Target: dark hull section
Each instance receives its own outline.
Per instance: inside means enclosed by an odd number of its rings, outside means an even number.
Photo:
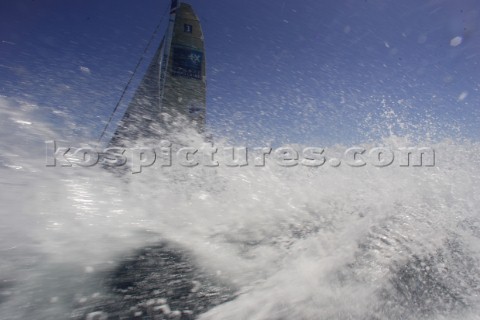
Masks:
[[[99,281],[102,285],[101,291],[107,293],[101,299],[73,311],[73,319],[195,319],[199,315],[220,304],[233,299],[234,291],[231,286],[218,280],[216,276],[197,266],[188,253],[178,248],[163,244],[144,248],[124,260],[113,270],[107,274],[99,275]]]

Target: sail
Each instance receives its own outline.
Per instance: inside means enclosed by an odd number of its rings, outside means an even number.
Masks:
[[[162,42],[150,64],[127,109],[110,142],[109,146],[119,146],[123,145],[128,141],[134,141],[151,134],[145,130],[150,130],[151,124],[153,120],[153,116],[160,108],[160,83],[159,79],[160,75],[161,53],[163,51],[164,39]]]
[[[164,112],[168,113],[173,112],[172,116],[178,113],[191,120],[199,131],[203,131],[205,123],[206,107],[206,73],[204,39],[199,19],[194,12],[192,7],[188,4],[182,3],[177,10],[177,14],[173,32],[173,38],[171,43],[170,56],[163,95],[162,108]]]
[[[134,143],[140,138],[161,139],[166,135],[165,129],[174,130],[177,122],[184,126],[186,121],[193,128],[202,133],[205,125],[206,105],[206,71],[204,38],[200,22],[191,5],[174,0],[172,1],[170,25],[165,36],[155,54],[142,81],[139,86],[109,144],[111,146],[123,146]]]

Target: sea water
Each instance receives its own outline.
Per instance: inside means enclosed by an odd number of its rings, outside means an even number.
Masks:
[[[122,314],[134,319],[162,319],[195,317],[205,319],[479,319],[480,285],[480,224],[478,207],[480,203],[479,143],[451,139],[415,141],[415,146],[426,146],[435,149],[436,162],[434,167],[401,167],[396,164],[383,168],[368,165],[357,168],[345,165],[311,168],[303,166],[283,167],[278,165],[206,168],[202,167],[177,169],[154,166],[143,169],[141,174],[117,174],[100,167],[46,167],[45,141],[59,139],[59,123],[63,133],[76,127],[68,115],[58,111],[46,112],[34,103],[3,96],[0,101],[0,127],[2,138],[0,157],[1,240],[0,247],[0,319],[107,319]],[[392,136],[359,144],[366,149],[380,145],[394,149],[413,146],[408,136]],[[190,298],[182,308],[168,287],[178,280],[191,284],[186,289]],[[115,277],[126,277],[119,271],[130,260],[129,278],[142,274],[142,280],[132,280],[122,289]],[[352,146],[323,146],[337,155]],[[193,143],[201,141],[201,137],[191,137]]]

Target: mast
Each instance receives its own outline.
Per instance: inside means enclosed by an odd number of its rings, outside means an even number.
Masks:
[[[166,40],[167,38],[166,44],[164,48],[161,66],[160,75],[160,101],[162,101],[164,96],[164,91],[167,71],[170,58],[170,54],[176,17],[176,13],[179,5],[180,0],[172,0],[171,3],[169,25],[166,34]],[[160,109],[161,111],[161,104]]]
[[[152,60],[146,73],[113,136],[109,144],[110,146],[127,147],[132,145],[143,138],[158,140],[167,139],[177,131],[184,128],[186,119],[190,126],[200,132],[204,130],[206,110],[206,76],[204,38],[199,20],[190,4],[182,3],[178,0],[171,0],[170,18],[167,30],[161,44]],[[177,123],[181,123],[181,128],[176,128]]]

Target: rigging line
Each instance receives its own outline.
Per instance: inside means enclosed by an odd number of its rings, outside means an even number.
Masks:
[[[144,59],[147,52],[159,30],[169,10],[169,6],[167,6],[167,10],[164,13],[159,23],[156,27],[151,37],[144,50],[144,51],[137,64],[120,97],[103,130],[97,142],[100,143],[106,132],[108,128],[124,97],[132,81],[140,66]]]

